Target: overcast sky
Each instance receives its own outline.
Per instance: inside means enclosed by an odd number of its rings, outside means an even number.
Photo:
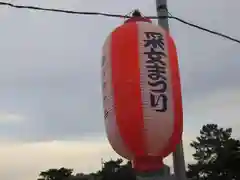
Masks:
[[[63,166],[74,169],[78,172],[87,172],[99,170],[101,157],[107,160],[118,157],[108,144],[104,130],[102,105],[100,72],[101,50],[106,37],[116,26],[120,25],[124,21],[116,18],[82,16],[14,9],[7,7],[0,7],[0,142],[0,179],[9,180],[31,180],[36,179],[40,171]],[[217,123],[225,127],[233,127],[236,136],[240,137],[239,129],[240,85],[239,76],[240,58],[240,45],[222,38],[211,35],[180,23],[174,20],[170,20],[171,33],[175,40],[178,50],[183,92],[184,108],[184,142],[186,162],[191,161],[191,150],[187,144],[197,136],[202,125],[206,123]],[[239,0],[228,1],[224,0],[187,0],[181,1],[169,0],[169,11],[174,15],[211,29],[219,31],[240,39],[240,26],[238,22],[240,4]],[[82,11],[95,11],[126,14],[137,7],[146,15],[155,15],[155,0],[100,0],[12,0],[14,4],[33,5],[50,8],[61,8]],[[171,165],[171,157],[166,162]]]

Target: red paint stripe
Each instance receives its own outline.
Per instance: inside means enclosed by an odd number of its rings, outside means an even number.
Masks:
[[[120,134],[124,142],[127,146],[132,152],[136,156],[140,156],[144,154],[143,127],[144,129],[143,115],[142,108],[141,103],[142,105],[140,86],[140,77],[139,58],[139,54],[138,27],[136,23],[128,23],[117,28],[112,34],[111,54],[112,66],[112,76],[113,92],[114,96],[116,119]]]
[[[183,126],[183,115],[182,104],[181,87],[179,71],[178,59],[177,54],[176,47],[174,42],[172,38],[168,34],[168,48],[169,58],[171,70],[170,69],[171,74],[172,92],[173,97],[174,121],[174,130],[172,135],[169,141],[169,143],[166,149],[160,154],[163,154],[165,156],[169,155],[169,152],[175,151],[176,147],[176,146],[180,141],[182,136]]]

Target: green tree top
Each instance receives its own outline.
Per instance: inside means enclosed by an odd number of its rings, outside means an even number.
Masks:
[[[61,169],[50,169],[46,171],[42,171],[39,176],[41,177],[37,180],[65,180],[67,178],[72,176],[73,170],[74,169],[59,168]]]
[[[226,128],[226,129],[218,127],[218,125],[214,124],[208,124],[204,125],[200,131],[200,136],[194,141],[189,145],[195,149],[193,156],[197,163],[188,165],[188,177],[192,179],[201,180],[229,180],[240,179],[240,171],[238,170],[240,166],[240,141],[232,138],[232,128]]]

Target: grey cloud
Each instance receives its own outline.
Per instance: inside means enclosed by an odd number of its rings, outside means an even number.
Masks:
[[[183,91],[184,97],[188,100],[200,98],[205,96],[209,93],[213,93],[219,90],[227,90],[233,88],[240,88],[240,84],[238,79],[239,73],[238,67],[240,66],[240,62],[237,60],[236,55],[240,53],[240,48],[236,46],[219,52],[213,50],[213,56],[209,53],[196,58],[192,65],[191,69],[185,71],[188,73],[184,73],[184,67],[182,72],[183,84],[182,82],[183,87]],[[205,59],[205,57],[209,57]]]
[[[240,64],[237,58],[240,51],[239,44],[230,41],[225,39],[182,24],[170,19],[171,33],[175,40],[178,50],[183,92],[184,101],[188,102],[198,98],[202,98],[208,94],[220,89],[239,88],[238,76],[239,74],[238,68]],[[237,16],[236,11],[240,6],[239,2],[234,2],[234,7],[232,4],[220,2],[216,3],[212,1],[207,3],[196,3],[199,5],[192,6],[193,1],[187,1],[183,4],[176,6],[174,1],[169,1],[174,15],[181,17],[184,19],[204,27],[224,33],[240,39],[239,33],[237,33],[240,29],[240,25],[236,23],[233,18]],[[189,12],[194,12],[194,15],[193,15]],[[227,16],[224,12],[228,12]]]
[[[75,138],[86,134],[103,133],[104,129],[102,108],[100,71],[101,49],[105,38],[112,29],[123,22],[123,20],[103,17],[87,17],[54,13],[36,12],[24,10],[5,9],[5,16],[1,18],[0,38],[2,43],[0,45],[1,56],[0,67],[0,110],[15,111],[26,116],[26,121],[20,124],[5,125],[0,127],[0,135],[18,139],[37,140]],[[177,45],[182,78],[184,101],[191,102],[192,99],[200,98],[205,94],[213,93],[215,89],[233,88],[240,87],[237,79],[239,62],[236,58],[240,52],[239,46],[231,42],[217,38],[179,23],[171,20],[171,31]],[[183,3],[177,3],[173,0],[168,3],[172,13],[187,19],[191,19],[213,29],[222,29],[229,33],[237,36],[240,27],[231,21],[225,21],[225,25],[221,25],[223,16],[220,5],[215,7],[215,3],[220,1],[208,2],[208,7],[217,8],[213,11],[207,9],[211,16],[206,13],[200,13],[204,7],[195,5],[198,1],[189,0]],[[125,13],[139,7],[146,15],[155,15],[155,1],[146,2],[134,0],[124,4],[119,1],[114,2],[109,0],[99,2],[93,1],[67,1],[59,1],[59,5],[43,0],[41,6],[60,8],[64,7],[68,9],[111,12],[118,13]],[[21,4],[36,4],[32,1],[22,1]],[[196,12],[196,16],[188,16],[192,13],[191,8]],[[231,11],[229,15],[234,15],[237,11]],[[216,26],[211,21],[216,22]],[[231,28],[234,24],[235,28]]]

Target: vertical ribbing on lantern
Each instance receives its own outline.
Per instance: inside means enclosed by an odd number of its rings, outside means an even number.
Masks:
[[[169,139],[173,132],[174,115],[173,114],[173,101],[171,81],[171,69],[169,65],[168,50],[166,35],[166,32],[161,28],[157,26],[153,26],[148,23],[139,22],[138,24],[139,42],[140,56],[139,60],[140,64],[140,77],[141,81],[140,86],[141,86],[142,104],[142,109],[144,117],[144,127],[147,146],[148,155],[158,156],[162,149],[166,148],[166,144],[168,144]],[[155,60],[149,59],[148,55],[143,53],[151,51],[152,46],[145,47],[145,40],[147,40],[145,33],[160,33],[163,38],[164,48],[164,52],[166,55],[166,57],[162,56],[160,60],[155,57]],[[158,108],[152,108],[150,100],[150,93],[154,95],[157,100],[163,93],[167,98],[167,108],[165,112],[160,112],[156,110]],[[161,67],[165,68],[166,73],[157,74],[155,75],[160,77],[155,81],[149,78],[150,74],[150,70],[156,69],[157,67]],[[158,81],[164,81],[167,85],[166,91],[161,93],[159,92],[153,92],[152,90],[164,89],[161,84],[155,87],[149,85],[149,82],[156,82]],[[163,51],[160,47],[156,47],[154,51]],[[160,61],[165,62],[165,67],[159,62]],[[162,105],[162,101],[159,101],[159,109]],[[149,70],[148,66],[152,66]],[[151,36],[150,39],[154,39]]]
[[[125,158],[130,159],[134,157],[133,153],[131,153],[127,146],[124,142],[120,134],[119,128],[117,124],[117,119],[115,111],[115,106],[112,83],[112,67],[111,48],[111,44],[112,40],[110,35],[105,42],[103,49],[102,70],[102,76],[103,82],[102,86],[103,92],[103,104],[105,112],[105,126],[107,134],[108,139],[110,143],[113,148],[117,153]]]
[[[136,23],[129,23],[116,29],[112,34],[111,54],[112,62],[112,78],[115,107],[115,110],[117,118],[117,124],[120,131],[121,136],[124,142],[127,146],[136,156],[140,156],[144,155],[146,151],[145,146],[143,130],[144,126],[143,118],[142,103],[140,87],[140,73],[139,64],[138,31],[138,27]],[[128,33],[122,33],[126,31]]]

